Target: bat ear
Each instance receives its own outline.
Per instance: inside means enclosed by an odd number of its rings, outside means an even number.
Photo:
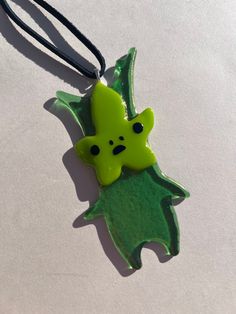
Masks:
[[[112,89],[106,86],[99,81],[96,85],[92,94],[92,105],[91,107],[92,119],[95,126],[96,132],[100,132],[101,130],[105,130],[114,129],[119,122],[125,117],[125,105],[120,95]]]

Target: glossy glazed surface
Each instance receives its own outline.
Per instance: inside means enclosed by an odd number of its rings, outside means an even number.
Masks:
[[[149,108],[144,111],[133,119],[129,121],[127,117],[125,105],[120,95],[112,89],[98,81],[94,89],[91,100],[91,110],[92,120],[97,134],[93,136],[87,136],[80,140],[75,146],[76,151],[81,159],[95,167],[98,180],[101,185],[108,185],[112,183],[120,177],[122,171],[122,167],[126,167],[135,170],[142,170],[152,165],[156,162],[156,158],[147,143],[147,138],[149,133],[153,127],[154,121],[154,116],[153,111]]]

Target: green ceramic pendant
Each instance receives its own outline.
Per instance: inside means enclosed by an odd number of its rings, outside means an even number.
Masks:
[[[75,146],[76,153],[85,162],[94,167],[99,182],[101,186],[99,199],[85,214],[84,219],[91,220],[101,216],[105,219],[110,235],[117,249],[130,268],[139,269],[142,265],[140,256],[143,245],[149,242],[158,242],[164,246],[167,255],[177,255],[179,251],[179,231],[177,219],[173,206],[173,200],[180,201],[189,196],[188,192],[181,186],[163,174],[157,164],[155,156],[148,143],[148,136],[154,125],[154,118],[153,111],[149,108],[138,114],[135,109],[133,97],[133,71],[136,52],[136,48],[131,48],[126,56],[117,61],[115,69],[115,80],[110,88],[98,82],[94,88],[91,98],[74,96],[63,92],[57,92],[58,102],[66,105],[76,118],[85,136]]]

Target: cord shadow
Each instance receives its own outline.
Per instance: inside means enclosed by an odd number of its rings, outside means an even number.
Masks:
[[[0,32],[7,42],[11,45],[20,53],[47,71],[79,90],[81,94],[85,93],[91,85],[92,80],[88,79],[75,70],[61,63],[36,47],[19,32],[0,6]],[[52,22],[38,9],[36,5],[27,0],[14,0],[14,2],[27,12],[34,20],[45,32],[56,46],[69,54],[80,63],[86,67],[95,68],[91,64],[72,48],[61,35],[54,26]]]

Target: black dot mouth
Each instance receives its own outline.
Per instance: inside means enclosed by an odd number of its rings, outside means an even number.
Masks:
[[[113,150],[113,154],[116,155],[120,153],[126,149],[127,148],[123,145],[120,145],[116,146]]]

